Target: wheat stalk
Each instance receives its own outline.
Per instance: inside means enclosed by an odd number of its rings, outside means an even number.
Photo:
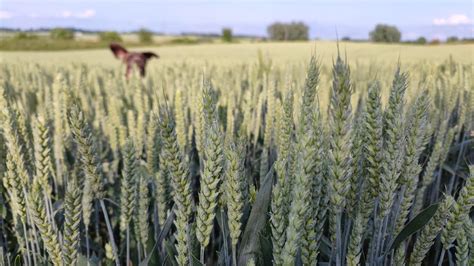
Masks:
[[[78,251],[80,247],[80,233],[81,211],[81,194],[77,180],[77,177],[74,176],[69,179],[65,196],[65,203],[64,220],[65,218],[63,233],[64,238],[63,241],[63,249],[62,247],[63,259],[64,265],[74,265],[77,263],[78,255]]]
[[[204,263],[204,249],[208,246],[215,216],[215,210],[218,202],[219,192],[219,186],[222,178],[224,157],[223,152],[223,143],[222,134],[218,126],[215,102],[213,92],[209,83],[205,89],[203,99],[205,114],[205,124],[206,134],[204,152],[204,167],[201,174],[201,186],[199,194],[199,203],[197,207],[196,225],[197,225],[196,235],[198,240],[201,245],[201,262]]]
[[[234,264],[237,264],[237,246],[241,232],[244,203],[243,189],[244,185],[242,176],[244,175],[244,163],[242,159],[243,149],[241,144],[237,146],[231,143],[225,154],[227,159],[226,176],[226,190],[225,188],[228,219],[228,224],[230,233],[232,248],[232,255]]]
[[[177,254],[176,259],[179,265],[187,265],[189,261],[189,250],[188,252],[189,241],[188,241],[190,232],[189,227],[189,223],[192,213],[192,207],[191,190],[189,178],[188,179],[189,170],[185,160],[183,160],[182,151],[179,146],[176,134],[174,120],[169,111],[166,107],[163,107],[160,116],[160,128],[163,144],[162,150],[163,158],[162,162],[164,162],[171,176],[171,182],[174,192],[172,197],[176,207],[175,212],[177,218],[174,222],[177,229],[175,234]]]
[[[436,236],[442,229],[447,220],[450,215],[450,209],[454,203],[454,199],[448,195],[440,204],[435,214],[425,227],[422,230],[414,246],[413,251],[410,257],[409,265],[421,265],[422,262],[426,254],[432,245]]]
[[[350,143],[351,123],[351,97],[353,89],[350,80],[350,71],[349,67],[338,54],[336,62],[333,66],[333,82],[330,96],[329,113],[329,123],[331,130],[330,136],[329,165],[328,169],[330,190],[329,197],[333,209],[335,233],[334,239],[336,240],[333,246],[333,251],[336,256],[336,265],[340,265],[341,261],[342,241],[341,217],[345,204],[347,194],[350,186],[349,181],[349,177],[352,173],[350,151],[351,147]]]
[[[39,179],[35,179],[30,192],[31,198],[30,196],[29,204],[31,213],[34,223],[39,230],[43,242],[53,264],[59,266],[63,264],[62,257],[62,253],[57,235],[53,228],[53,224],[48,220],[47,215],[44,204],[44,199]]]
[[[445,249],[448,249],[451,244],[462,230],[462,226],[465,220],[465,216],[469,216],[470,211],[474,204],[474,166],[470,166],[470,177],[466,181],[466,183],[459,193],[458,199],[456,201],[453,208],[452,213],[449,217],[448,221],[442,232],[441,237],[441,241]]]

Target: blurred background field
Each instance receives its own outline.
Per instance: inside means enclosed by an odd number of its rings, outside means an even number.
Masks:
[[[227,44],[210,44],[188,45],[177,44],[170,46],[143,46],[131,48],[131,50],[156,52],[162,58],[150,61],[150,68],[177,62],[223,64],[234,63],[242,63],[255,61],[259,50],[276,62],[287,63],[296,63],[307,60],[312,53],[316,54],[323,64],[331,63],[337,51],[336,41],[306,41],[304,42],[278,42],[252,43],[248,42]],[[422,46],[403,44],[380,44],[345,42],[340,42],[341,52],[346,53],[350,62],[371,63],[391,63],[395,65],[399,59],[404,63],[424,62],[439,63],[451,56],[455,61],[462,63],[472,63],[474,59],[474,44],[448,44],[432,46]],[[118,64],[105,43],[99,49],[58,51],[53,52],[47,51],[18,51],[12,52],[0,51],[0,59],[3,63],[16,62],[30,62],[44,64],[55,64],[59,62],[69,62],[95,64],[113,66]],[[166,41],[166,36],[161,38]]]
[[[238,76],[243,76],[245,71],[253,71],[265,64],[283,75],[280,80],[288,83],[305,79],[306,67],[311,55],[316,55],[321,66],[320,97],[323,103],[321,108],[326,109],[332,78],[332,65],[338,50],[345,56],[351,69],[356,95],[364,94],[371,80],[378,79],[382,85],[382,101],[386,102],[394,71],[399,63],[410,74],[410,94],[415,94],[420,90],[433,86],[433,80],[429,73],[435,73],[442,67],[452,64],[471,65],[474,61],[474,44],[465,43],[432,45],[388,44],[360,42],[312,41],[280,42],[260,42],[242,41],[238,43],[219,43],[220,39],[214,39],[214,43],[188,44],[180,44],[157,46],[155,42],[151,47],[136,42],[128,49],[134,51],[151,51],[157,53],[161,58],[148,62],[147,70],[151,79],[158,84],[174,83],[172,87],[168,88],[171,98],[174,94],[174,87],[179,87],[178,83],[197,90],[200,82],[195,82],[196,76],[212,76],[215,83],[220,87],[228,86],[225,76],[229,73]],[[58,71],[67,70],[74,66],[83,65],[94,68],[99,67],[99,71],[113,71],[117,74],[125,71],[125,65],[115,58],[106,43],[102,43],[100,49],[84,49],[57,51],[0,51],[0,64],[13,65],[17,67],[27,66],[31,69],[35,69],[36,65],[43,66],[49,71]],[[169,74],[177,75],[180,70],[183,76],[175,81],[170,81]],[[159,36],[161,41],[177,40],[174,36]],[[358,97],[353,97],[352,102],[355,108]],[[80,37],[86,40],[93,37],[85,35]],[[194,77],[186,81],[183,80],[190,74]],[[130,35],[125,35],[125,38],[137,38]],[[187,84],[191,80],[195,84]]]

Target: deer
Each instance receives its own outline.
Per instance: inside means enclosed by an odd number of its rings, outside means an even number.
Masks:
[[[113,53],[116,58],[122,60],[122,62],[126,64],[126,71],[125,75],[127,79],[128,79],[132,71],[134,64],[138,69],[141,77],[145,76],[146,72],[145,68],[148,61],[153,58],[159,58],[159,56],[152,52],[131,52],[127,51],[124,47],[116,43],[111,43],[109,46]]]

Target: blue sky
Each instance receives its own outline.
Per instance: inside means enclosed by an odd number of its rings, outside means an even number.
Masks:
[[[276,0],[272,1],[264,0],[193,0],[160,0],[156,1],[146,0],[17,0],[0,0],[0,27],[12,27],[25,29],[43,27],[68,26],[89,29],[127,31],[143,27],[166,33],[196,32],[219,33],[222,27],[231,27],[236,34],[266,35],[266,26],[275,21],[302,21],[309,25],[311,38],[335,39],[337,30],[340,37],[347,36],[354,38],[367,38],[369,32],[377,22],[395,25],[401,30],[403,39],[414,39],[420,35],[431,39],[435,38],[444,39],[449,36],[470,37],[474,35],[473,23],[474,19],[474,5],[472,0],[369,0],[361,1],[339,0]]]

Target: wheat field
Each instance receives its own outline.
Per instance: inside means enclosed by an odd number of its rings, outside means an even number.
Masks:
[[[396,265],[474,265],[474,237],[472,211],[474,204],[474,97],[472,45],[433,46],[381,45],[349,43],[318,42],[179,46],[153,48],[162,58],[149,64],[146,78],[125,78],[122,67],[107,50],[67,52],[2,52],[0,70],[0,202],[0,265]]]
[[[180,62],[193,63],[202,65],[206,63],[216,65],[242,64],[256,61],[257,52],[260,51],[277,63],[286,64],[292,64],[310,60],[308,56],[315,52],[323,64],[330,64],[334,58],[337,44],[333,41],[295,42],[270,42],[254,43],[241,41],[243,43],[225,44],[208,44],[134,48],[130,50],[149,50],[155,52],[161,56],[160,60],[151,63],[151,67],[159,67]],[[399,59],[405,64],[422,62],[431,63],[439,63],[451,56],[457,63],[472,64],[474,60],[474,44],[415,45],[403,44],[382,44],[341,42],[341,51],[348,54],[349,64],[384,64],[390,62],[393,67]],[[0,52],[0,60],[4,63],[15,62],[49,64],[82,63],[112,67],[117,66],[117,61],[110,55],[110,51],[105,49],[95,50],[60,51],[55,52],[47,51],[34,51]]]

